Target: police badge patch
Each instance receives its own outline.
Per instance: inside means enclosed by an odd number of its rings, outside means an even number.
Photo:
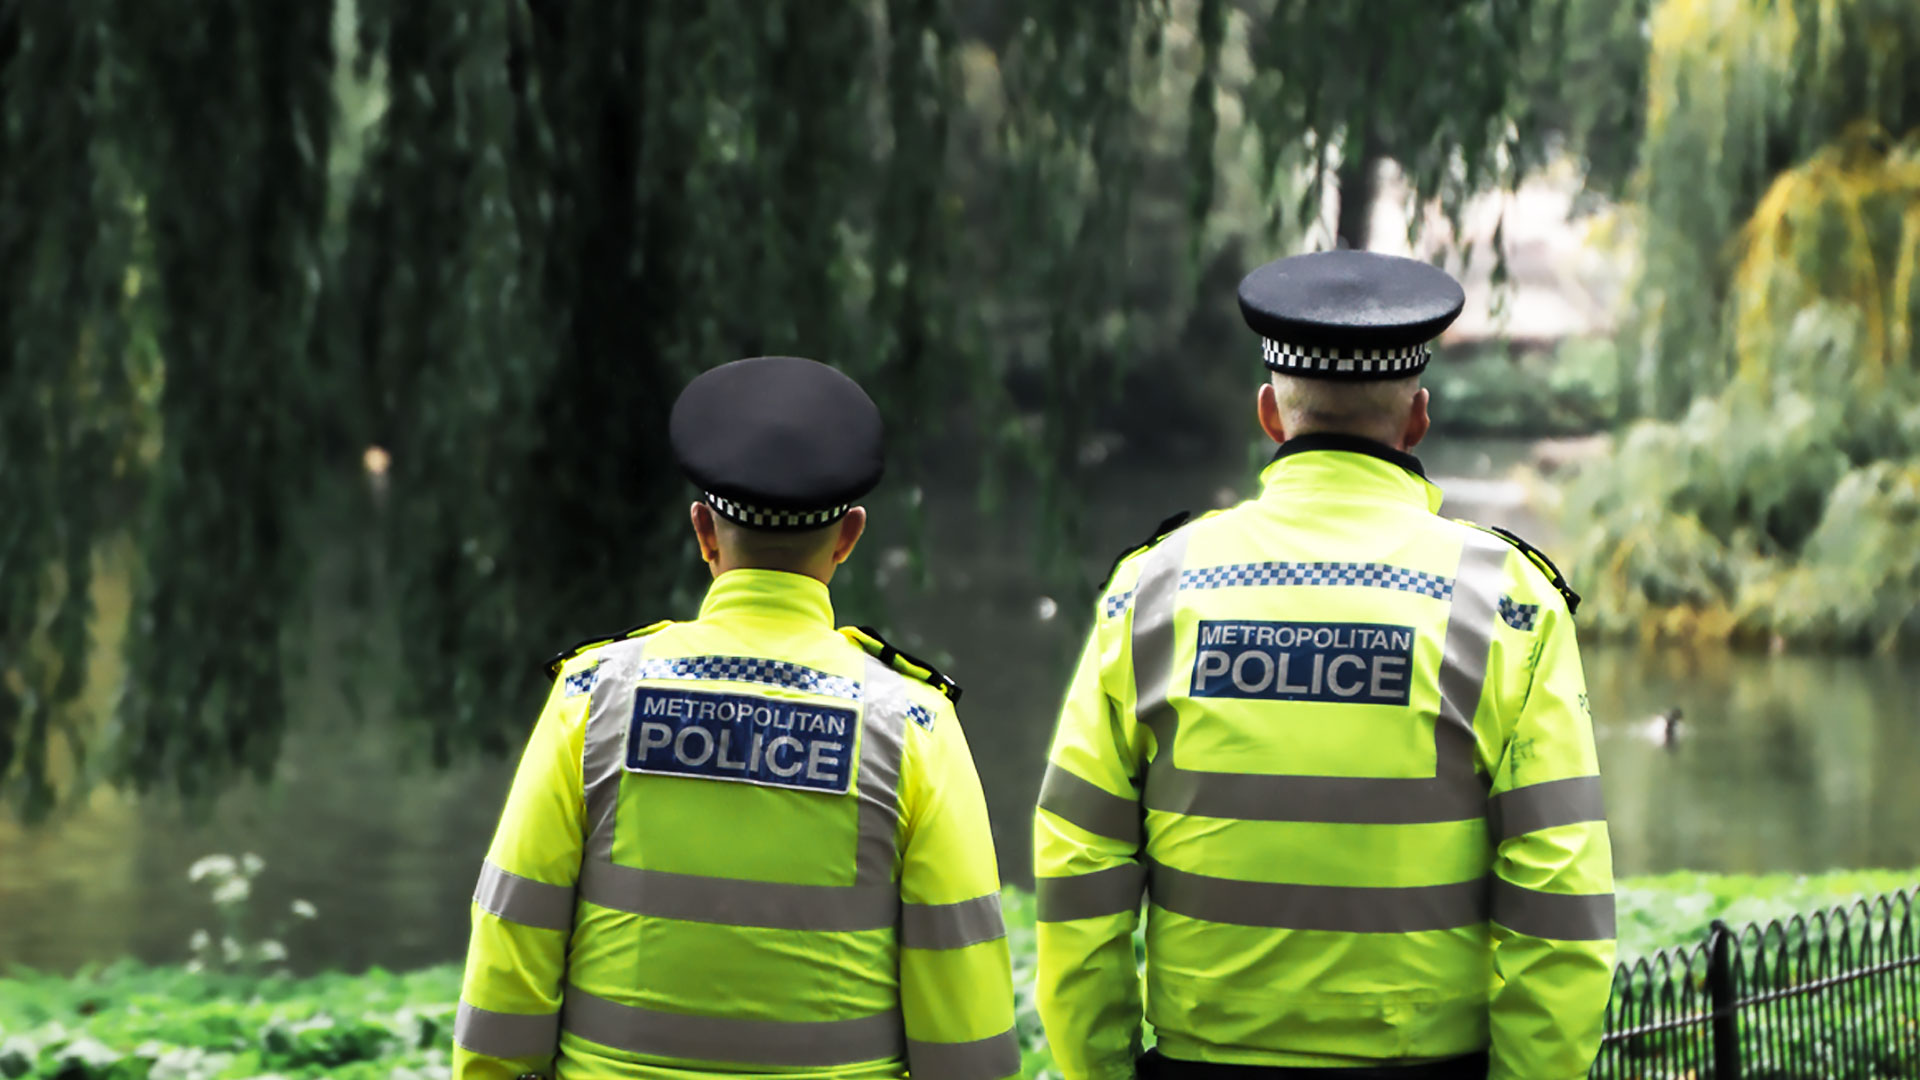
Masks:
[[[1411,662],[1415,635],[1413,627],[1367,623],[1317,623],[1258,621],[1202,621],[1199,629],[1190,693],[1193,697],[1231,698],[1404,706],[1409,702]]]
[[[858,718],[854,710],[734,694],[643,688],[636,692],[624,766],[631,772],[737,782],[834,794],[851,791]]]

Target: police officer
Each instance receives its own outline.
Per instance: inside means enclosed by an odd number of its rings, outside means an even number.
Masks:
[[[723,365],[692,380],[673,407],[669,431],[677,460],[704,495],[690,508],[693,532],[714,579],[695,621],[656,623],[557,657],[552,690],[515,777],[474,898],[472,935],[455,1030],[455,1077],[691,1077],[748,1072],[844,1077],[998,1080],[1020,1072],[996,865],[981,788],[953,705],[960,692],[948,678],[861,630],[835,630],[827,583],[861,538],[866,512],[855,503],[880,480],[882,424],[872,400],[848,377],[812,360],[767,356]]]
[[[1272,374],[1256,399],[1260,427],[1280,446],[1254,499],[1164,531],[1116,565],[1063,706],[1036,817],[1039,1012],[1066,1080],[1128,1080],[1135,1075],[1143,1003],[1130,935],[1147,896],[1145,1012],[1159,1040],[1140,1073],[1174,1080],[1346,1076],[1568,1080],[1585,1075],[1597,1049],[1615,949],[1611,860],[1569,592],[1551,564],[1514,536],[1438,517],[1441,495],[1410,451],[1428,431],[1428,393],[1417,385],[1433,339],[1460,313],[1464,294],[1446,273],[1415,261],[1340,250],[1279,260],[1244,278],[1238,300]]]

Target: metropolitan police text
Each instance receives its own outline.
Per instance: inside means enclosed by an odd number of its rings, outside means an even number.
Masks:
[[[1400,705],[1408,702],[1414,632],[1412,627],[1369,623],[1313,623],[1254,621],[1204,621],[1199,624],[1192,681],[1192,696]]]
[[[849,786],[856,716],[850,710],[729,694],[668,691],[643,688],[637,692],[629,739],[628,770],[818,790],[845,791]]]

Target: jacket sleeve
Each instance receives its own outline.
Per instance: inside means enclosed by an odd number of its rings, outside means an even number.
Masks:
[[[951,708],[942,700],[936,709],[921,705],[918,715],[933,718],[926,728],[917,721],[906,724],[907,754],[902,783],[904,837],[901,862],[900,989],[910,1075],[935,1080],[1004,1080],[1022,1072],[1015,1027],[1010,957],[1001,908],[996,856],[983,794],[964,734]]]
[[[1570,1080],[1586,1076],[1598,1050],[1611,985],[1615,946],[1612,864],[1584,678],[1570,616],[1555,597],[1539,605],[1539,627],[1530,685],[1495,770],[1491,787],[1490,818],[1497,844],[1493,901],[1495,989],[1491,1004],[1492,1080]]]
[[[1141,855],[1141,814],[1136,779],[1140,757],[1128,690],[1117,700],[1103,681],[1103,669],[1125,669],[1124,654],[1103,658],[1101,626],[1096,625],[1077,667],[1062,708],[1034,822],[1034,850],[1037,900],[1037,1006],[1054,1058],[1066,1080],[1132,1080],[1143,1022],[1141,987],[1133,941],[1145,881]],[[1108,650],[1124,653],[1125,640],[1113,633]]]
[[[454,1080],[510,1080],[529,1071],[550,1076],[556,1051],[566,952],[575,910],[574,895],[580,868],[585,819],[581,754],[594,660],[586,656],[569,661],[556,682],[520,762],[484,865],[471,909],[472,929],[455,1029]]]

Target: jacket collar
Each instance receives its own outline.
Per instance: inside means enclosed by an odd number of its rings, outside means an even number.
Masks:
[[[830,628],[834,625],[834,615],[828,587],[817,579],[802,574],[760,569],[734,569],[714,579],[701,606],[699,617],[703,621],[717,618],[746,617],[784,619],[818,624]]]
[[[1422,506],[1437,514],[1444,494],[1428,480],[1419,458],[1366,437],[1334,433],[1317,433],[1292,438],[1278,448],[1268,466],[1261,472],[1262,497],[1281,491],[1290,499],[1306,492],[1390,499]]]

